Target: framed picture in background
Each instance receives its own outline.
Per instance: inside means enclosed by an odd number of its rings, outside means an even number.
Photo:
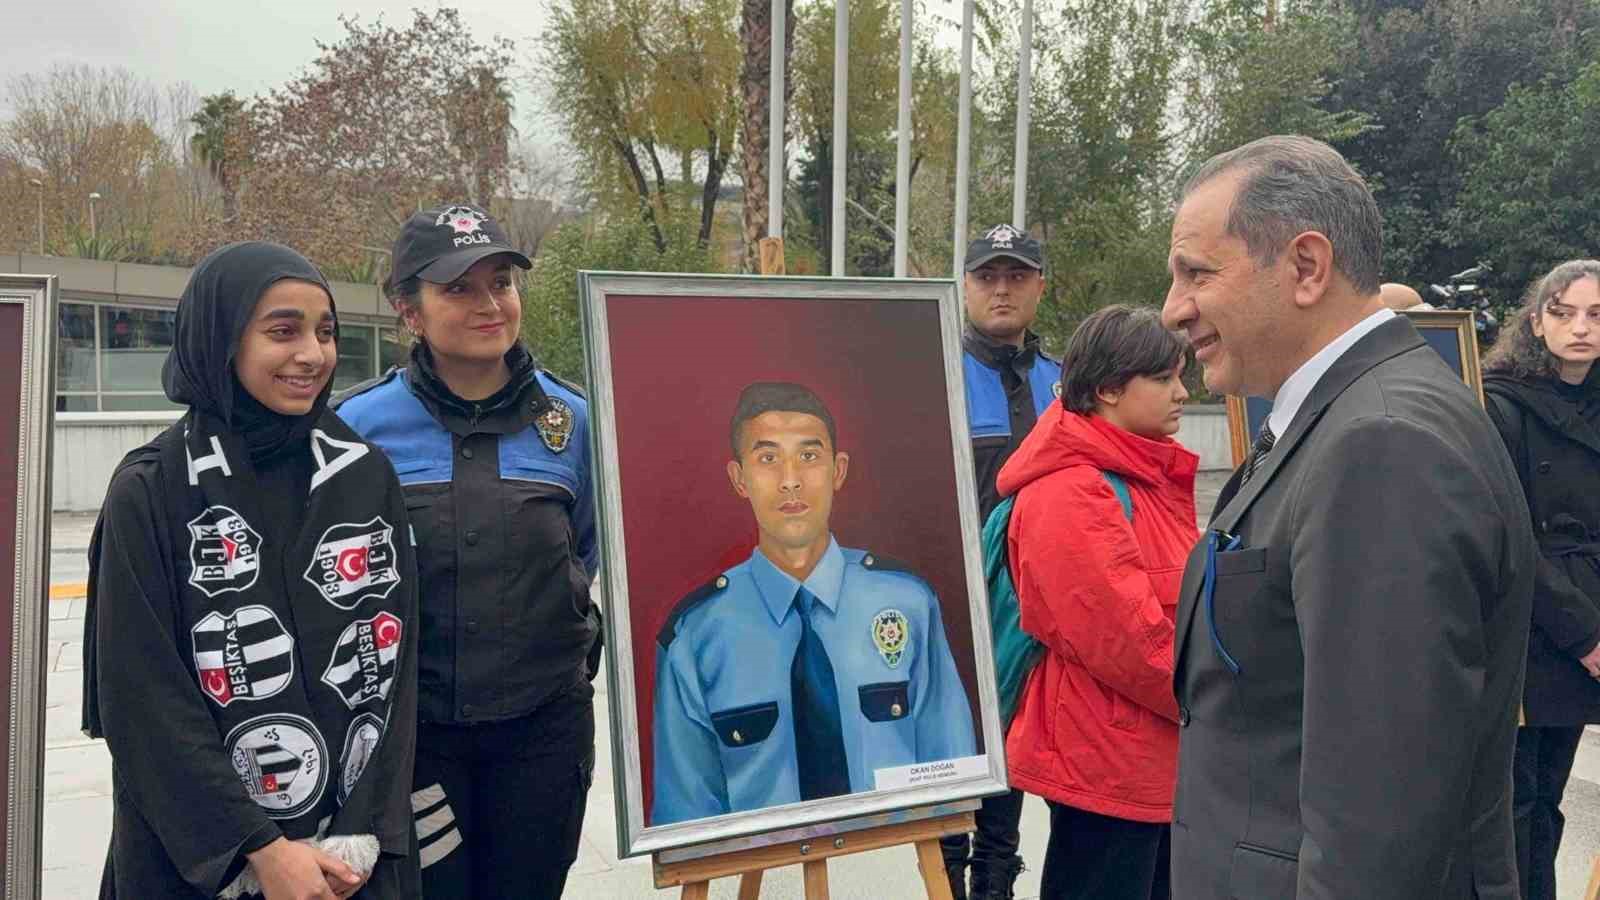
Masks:
[[[634,855],[938,806],[1000,792],[1006,784],[961,372],[960,313],[953,281],[687,276],[587,272],[580,276],[598,496],[619,854]]]
[[[54,276],[0,275],[0,589],[7,601],[0,604],[0,695],[6,707],[0,711],[0,743],[7,751],[4,776],[0,783],[0,809],[5,815],[4,845],[0,854],[0,896],[22,900],[39,897],[43,795],[43,765],[50,503],[51,437],[57,285]]]
[[[1427,343],[1483,402],[1482,375],[1473,313],[1468,310],[1420,310],[1403,310],[1400,314],[1408,317]],[[1231,396],[1226,399],[1232,460],[1235,468],[1242,464],[1256,435],[1272,410],[1271,401],[1256,397],[1244,398]]]

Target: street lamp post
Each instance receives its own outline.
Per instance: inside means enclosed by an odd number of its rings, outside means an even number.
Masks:
[[[28,179],[31,186],[38,188],[37,222],[38,236],[38,253],[41,257],[45,254],[44,245],[43,183],[39,178]]]
[[[92,192],[88,195],[91,229],[91,240],[97,244],[97,226],[95,206],[95,201],[101,199],[101,195],[97,192]]]

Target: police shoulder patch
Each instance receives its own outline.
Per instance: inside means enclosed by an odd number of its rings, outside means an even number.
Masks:
[[[350,387],[333,393],[328,401],[329,408],[337,411],[346,401],[372,390],[392,380],[403,372],[403,368],[396,366],[391,366],[387,371],[377,377],[360,382]]]
[[[684,615],[702,603],[722,593],[728,587],[729,579],[725,574],[720,574],[715,578],[691,592],[676,604],[658,633],[657,640],[660,647],[666,650],[675,638],[678,624]]]
[[[548,370],[540,368],[538,371],[546,377],[582,398],[586,398],[586,392],[581,386],[567,379],[563,378]]]

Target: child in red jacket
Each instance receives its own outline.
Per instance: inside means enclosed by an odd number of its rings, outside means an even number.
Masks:
[[[1008,549],[1023,627],[1049,650],[1029,676],[1006,742],[1012,785],[1045,798],[1051,809],[1051,833],[1042,875],[1041,896],[1052,899],[1163,900],[1168,897],[1168,853],[1178,738],[1178,709],[1172,690],[1175,609],[1185,561],[1196,540],[1194,483],[1199,457],[1173,440],[1188,393],[1181,379],[1187,360],[1184,342],[1164,328],[1154,311],[1114,305],[1090,315],[1073,335],[1063,360],[1062,402],[1049,408],[997,477],[1002,496],[1017,495],[1008,531]],[[1132,516],[1126,515],[1108,473],[1124,481],[1132,501]]]

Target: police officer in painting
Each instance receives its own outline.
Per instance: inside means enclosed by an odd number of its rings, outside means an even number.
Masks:
[[[795,383],[755,383],[741,393],[730,428],[733,459],[726,465],[733,492],[752,504],[760,535],[752,556],[679,602],[659,634],[654,722],[654,799],[651,824],[660,825],[874,789],[878,770],[975,755],[971,710],[945,637],[938,600],[928,583],[904,566],[864,550],[841,548],[828,528],[833,496],[846,482],[850,455],[837,450],[836,423],[813,392]]]
[[[463,203],[418,212],[405,223],[396,242],[387,293],[415,340],[409,364],[342,396],[337,412],[358,432],[390,456],[403,486],[418,548],[421,611],[417,758],[412,800],[425,895],[454,898],[559,898],[575,855],[594,762],[593,676],[598,662],[599,621],[588,592],[598,564],[587,447],[587,404],[578,390],[539,368],[519,337],[520,309],[516,270],[531,264],[485,211]]]
[[[996,486],[996,475],[1033,427],[1037,418],[1060,393],[1061,365],[1042,353],[1038,336],[1031,330],[1045,286],[1041,243],[1013,226],[999,223],[970,244],[965,254],[963,289],[968,320],[963,335],[965,387],[981,522],[985,521],[1000,499]],[[967,834],[946,837],[941,843],[952,888],[958,899],[967,895],[963,869],[970,865],[972,900],[1010,900],[1022,863],[1017,854],[1023,793],[1016,791],[986,799],[977,814],[969,860]]]

